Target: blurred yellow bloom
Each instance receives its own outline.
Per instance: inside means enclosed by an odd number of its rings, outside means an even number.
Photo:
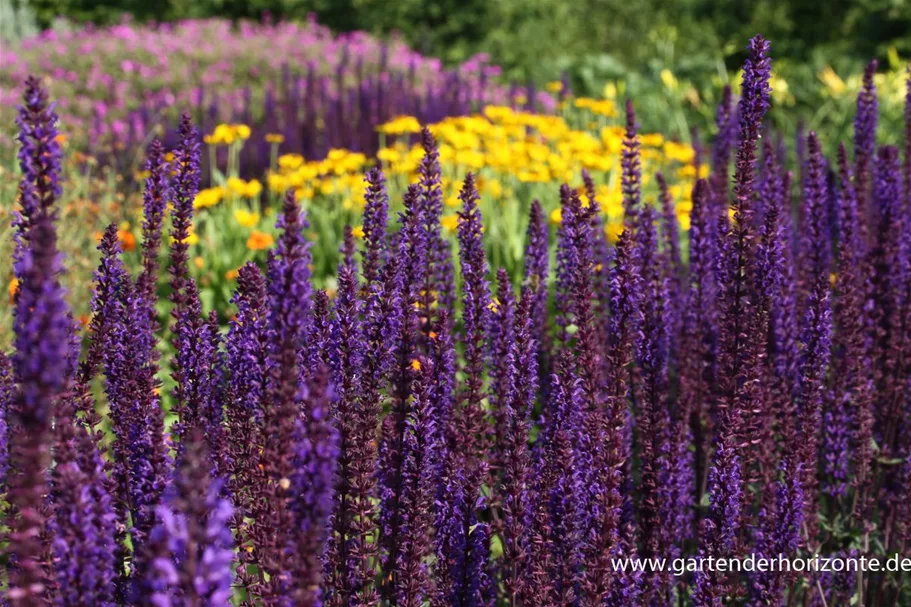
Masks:
[[[236,140],[236,134],[231,125],[225,124],[219,124],[210,135],[206,135],[204,138],[205,143],[212,145],[230,145]]]
[[[269,143],[278,144],[284,143],[285,139],[283,135],[275,133],[269,133],[265,135],[265,141]]]
[[[417,359],[413,359],[410,365],[412,370],[415,371],[420,371],[422,367],[420,361]]]
[[[562,210],[559,208],[555,208],[550,214],[550,219],[551,223],[556,224],[560,224],[562,220]]]
[[[560,81],[552,81],[547,83],[546,83],[545,87],[547,91],[554,93],[560,93],[563,89],[563,83]]]
[[[195,265],[197,269],[202,269],[204,266],[204,260],[201,256],[197,256],[193,258],[194,265]]]
[[[258,213],[249,211],[245,209],[238,209],[234,211],[234,217],[238,224],[244,227],[253,227],[259,222],[260,216]]]
[[[377,127],[378,132],[390,135],[399,135],[417,133],[421,131],[421,127],[419,121],[414,116],[399,116]]]
[[[458,226],[458,222],[459,222],[457,214],[449,214],[441,218],[441,223],[442,227],[451,232],[455,232]]]
[[[262,186],[261,182],[256,179],[253,179],[247,182],[245,190],[243,194],[246,198],[255,198],[259,196],[262,190]]]
[[[351,231],[353,237],[357,239],[362,239],[366,236],[362,226],[354,226]]]
[[[201,190],[199,192],[194,200],[194,208],[198,209],[210,207],[217,205],[224,197],[224,189],[220,187],[214,187]]]
[[[8,290],[9,300],[12,302],[15,297],[18,290],[19,282],[17,278],[13,277],[10,281],[8,286]]]
[[[248,139],[251,135],[251,130],[249,126],[242,124],[235,124],[237,125],[232,125],[235,133],[238,139],[244,140]]]
[[[846,91],[847,85],[829,65],[820,72],[818,76],[820,80],[827,88],[833,97],[839,97]]]
[[[679,85],[678,81],[675,75],[669,69],[665,68],[661,70],[659,75],[662,82],[666,88],[672,91],[676,91]]]
[[[269,234],[258,231],[253,231],[249,237],[246,243],[247,248],[254,251],[268,249],[274,244],[274,238]]]

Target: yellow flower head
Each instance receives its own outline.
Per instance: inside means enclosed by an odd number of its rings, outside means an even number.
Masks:
[[[545,87],[547,91],[554,93],[560,93],[563,89],[563,83],[560,81],[552,81],[547,83],[546,83]]]
[[[275,133],[269,133],[265,135],[265,141],[269,143],[278,144],[284,143],[285,139],[283,135]]]
[[[443,228],[451,232],[455,232],[458,226],[459,219],[457,214],[449,214],[441,218],[441,224]]]
[[[249,139],[251,135],[251,130],[248,125],[240,124],[232,125],[235,133],[238,139],[243,140]]]
[[[274,244],[274,238],[269,234],[258,231],[253,231],[249,237],[246,243],[247,248],[254,251],[268,249]]]
[[[8,293],[10,301],[14,299],[18,290],[19,282],[17,278],[13,277],[10,281],[8,287]]]
[[[352,236],[357,239],[362,239],[366,236],[362,226],[356,226],[351,229]]]
[[[255,226],[259,222],[260,216],[258,213],[249,211],[245,209],[238,209],[234,211],[234,217],[238,224],[247,228]]]
[[[214,187],[202,190],[199,192],[194,200],[194,208],[197,209],[211,207],[217,205],[223,198],[225,192],[223,188],[219,187]]]
[[[553,210],[550,214],[550,219],[551,223],[556,224],[560,224],[562,220],[562,210],[559,208]]]

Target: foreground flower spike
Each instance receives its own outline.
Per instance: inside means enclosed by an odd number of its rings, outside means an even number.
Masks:
[[[0,351],[0,495],[5,494],[7,489],[7,481],[9,449],[9,421],[11,414],[11,407],[15,390],[12,373],[12,366],[9,357],[4,353]]]
[[[108,336],[102,356],[104,387],[110,409],[111,429],[114,436],[112,451],[115,459],[112,469],[118,521],[126,527],[128,514],[132,523],[131,534],[134,547],[141,546],[154,521],[154,511],[167,479],[167,456],[161,444],[161,437],[153,434],[164,430],[155,390],[153,364],[147,340],[137,339],[133,326],[140,323],[146,311],[119,256],[120,250],[116,225],[111,224],[104,233],[99,248],[102,258],[97,275],[103,299],[108,303],[96,312]]]
[[[773,513],[765,511],[760,514],[761,527],[758,551],[767,558],[776,558],[781,555],[789,559],[796,555],[800,546],[803,521],[804,499],[799,480],[801,476],[799,470],[795,470],[792,462],[785,460],[782,466],[782,477],[777,484],[777,494]],[[753,600],[760,604],[780,604],[785,590],[792,581],[794,576],[791,572],[776,571],[757,573],[751,585],[750,593]]]
[[[540,384],[544,386],[549,367],[549,356],[551,349],[551,341],[547,326],[547,313],[549,300],[549,228],[540,201],[534,200],[531,207],[526,237],[524,279],[522,287],[523,298],[527,294],[532,297],[532,320],[534,328],[533,336],[539,347],[538,365],[542,378]]]
[[[519,305],[515,320],[515,336],[505,354],[505,375],[500,383],[501,415],[503,430],[499,461],[502,471],[499,491],[504,520],[502,538],[504,549],[501,575],[506,599],[511,604],[533,604],[536,592],[528,581],[530,539],[529,519],[531,512],[530,494],[531,474],[531,458],[528,448],[529,422],[537,391],[537,347],[531,336],[531,299],[523,298]]]
[[[86,605],[113,606],[115,594],[115,533],[116,517],[111,497],[107,489],[109,482],[104,470],[104,463],[87,428],[73,419],[74,410],[70,399],[63,399],[57,409],[55,458],[57,462],[52,474],[50,499],[53,505],[55,538],[53,547],[56,577],[60,593],[55,604],[66,607]]]
[[[62,189],[60,184],[62,151],[57,128],[58,117],[54,111],[54,106],[49,101],[47,91],[38,77],[30,76],[26,79],[23,97],[23,104],[19,107],[16,122],[19,132],[17,139],[20,144],[18,159],[22,175],[20,186],[22,213],[16,223],[21,233],[27,231],[29,225],[41,212],[49,212],[61,195]]]
[[[713,233],[711,185],[701,178],[694,186],[689,235],[689,265],[686,285],[682,289],[684,310],[680,352],[687,353],[679,358],[680,414],[689,418],[695,447],[695,472],[698,483],[694,489],[697,504],[701,499],[703,490],[702,483],[708,455],[708,437],[711,431],[711,403],[712,387],[717,369],[718,291],[715,268],[717,252]]]
[[[168,491],[163,504],[157,508],[157,522],[150,536],[148,547],[143,557],[143,573],[140,583],[140,604],[155,607],[163,605],[196,605],[208,607],[219,607],[230,604],[233,578],[231,564],[233,557],[232,539],[229,523],[233,513],[231,503],[221,496],[221,481],[210,477],[211,463],[208,459],[203,436],[198,427],[187,432],[185,449],[180,457],[172,487]]]
[[[137,291],[149,310],[151,323],[156,321],[154,304],[157,299],[156,292],[158,273],[158,256],[161,240],[163,222],[169,195],[169,182],[163,147],[160,141],[155,139],[150,146],[146,163],[146,169],[149,173],[144,190],[144,211],[142,229],[143,234],[142,251],[142,271],[137,280]]]
[[[350,267],[342,263],[338,270],[338,291],[333,319],[330,361],[334,389],[333,416],[339,437],[338,481],[336,486],[327,570],[327,585],[333,594],[330,603],[348,604],[370,580],[362,578],[355,582],[356,572],[351,570],[353,564],[361,564],[350,555],[363,553],[369,540],[369,535],[364,535],[363,530],[372,531],[372,477],[375,464],[375,434],[378,421],[375,409],[369,407],[365,416],[362,406],[362,388],[358,380],[363,377],[365,348],[360,317],[361,309],[356,278]],[[362,531],[357,534],[354,530],[355,525],[362,526]],[[358,520],[366,512],[367,520]]]
[[[858,208],[858,227],[864,240],[862,244],[866,247],[867,227],[871,212],[871,190],[873,175],[873,165],[876,154],[876,134],[878,122],[878,106],[877,91],[874,78],[879,63],[875,59],[864,68],[863,83],[856,102],[856,115],[854,123],[854,160],[855,186]]]
[[[846,491],[847,460],[853,460],[856,491],[858,495],[854,515],[860,520],[869,520],[868,512],[873,452],[872,448],[874,415],[873,406],[873,382],[867,370],[871,368],[870,333],[872,322],[868,304],[871,288],[864,243],[857,219],[859,210],[850,167],[845,146],[841,145],[838,151],[839,180],[838,203],[838,217],[841,228],[836,265],[835,297],[833,307],[834,336],[833,343],[833,369],[826,422],[827,440],[825,466],[830,485],[827,489],[830,494],[839,495]],[[849,421],[843,431],[853,432],[848,450],[828,438],[833,431],[838,438],[842,432],[835,427],[845,421]]]
[[[20,160],[23,170],[23,184],[34,177],[37,200],[33,216],[23,215],[28,220],[15,264],[15,273],[19,281],[14,310],[14,335],[13,374],[18,384],[8,424],[13,431],[9,441],[9,503],[7,552],[15,565],[10,569],[6,597],[12,607],[29,607],[41,604],[49,597],[42,560],[47,548],[41,542],[47,523],[44,496],[46,492],[46,471],[50,462],[49,446],[54,402],[65,392],[69,366],[72,325],[64,291],[59,282],[62,266],[54,223],[56,213],[52,206],[58,194],[59,147],[49,142],[56,136],[55,126],[56,118],[47,105],[47,95],[36,79],[27,81],[25,105],[20,115],[20,140],[23,144]],[[30,156],[31,152],[49,155],[36,165]]]
[[[661,488],[663,478],[666,483],[669,451],[668,438],[670,423],[666,398],[668,386],[668,366],[671,324],[666,302],[669,298],[668,279],[661,274],[654,207],[648,206],[639,215],[639,250],[637,256],[642,268],[642,301],[643,319],[636,347],[638,366],[636,397],[637,443],[639,447],[640,471],[639,498],[639,527],[642,540],[640,555],[644,558],[659,557],[668,551],[669,533],[665,518],[670,505],[663,502],[665,495]],[[664,594],[668,579],[655,572],[646,572],[644,599],[649,601]]]
[[[712,147],[712,171],[710,181],[712,196],[711,200],[715,202],[713,209],[723,208],[727,207],[729,192],[729,181],[731,152],[735,145],[737,137],[737,117],[733,101],[733,93],[730,85],[726,85],[723,90],[722,97],[716,112],[716,120],[717,134]]]
[[[582,494],[585,490],[582,469],[587,460],[579,451],[581,430],[578,421],[581,417],[578,381],[572,373],[569,358],[564,356],[560,371],[551,378],[550,404],[544,421],[545,425],[536,445],[536,460],[534,466],[531,542],[529,548],[529,577],[542,604],[551,605],[573,604],[577,596],[577,583],[581,577],[582,539],[584,531],[581,507],[583,503]]]
[[[431,303],[435,302],[440,308],[452,312],[456,297],[452,261],[452,252],[448,241],[442,237],[440,220],[443,208],[443,195],[441,185],[441,171],[437,144],[429,129],[425,126],[420,134],[424,155],[418,170],[421,190],[421,209],[423,225],[427,240],[427,254],[428,272],[424,289],[423,304],[427,323],[432,323]]]
[[[390,373],[392,403],[388,414],[383,418],[379,448],[378,478],[380,505],[378,541],[380,552],[382,586],[380,594],[383,601],[394,601],[394,587],[390,584],[399,556],[399,531],[403,513],[399,506],[402,485],[403,445],[412,396],[413,362],[419,354],[420,312],[422,307],[421,292],[425,283],[427,246],[419,204],[420,188],[416,183],[407,189],[403,199],[405,210],[400,216],[401,229],[397,237],[397,254],[391,258],[386,268],[397,271],[386,276],[390,294],[397,292],[401,294],[397,301],[401,308],[390,319],[390,328],[396,331],[391,337],[394,350],[394,358]]]
[[[624,221],[627,226],[636,226],[639,209],[641,202],[641,179],[640,146],[636,122],[636,118],[631,99],[626,99],[626,122],[621,159]]]
[[[282,598],[293,597],[293,604],[305,607],[316,607],[322,604],[321,580],[329,520],[333,509],[333,498],[338,456],[338,434],[332,422],[330,411],[331,396],[327,369],[321,366],[310,381],[303,419],[298,419],[294,440],[293,472],[290,482],[294,529],[288,549],[294,551],[292,571],[293,586],[290,595],[286,594]]]
[[[172,216],[170,262],[169,270],[172,293],[170,297],[174,307],[172,314],[175,321],[179,321],[185,305],[185,291],[189,275],[188,261],[189,237],[192,230],[193,214],[193,203],[199,187],[200,174],[199,135],[187,113],[182,115],[178,133],[179,143],[173,162],[170,168],[174,175],[172,179],[171,194],[173,207]]]
[[[487,279],[488,269],[482,237],[481,213],[478,207],[479,196],[476,188],[474,175],[470,173],[466,176],[460,195],[463,207],[459,214],[458,235],[463,297],[464,367],[466,378],[453,419],[459,439],[458,452],[454,456],[464,458],[467,471],[474,470],[483,463],[484,439],[486,424],[481,402],[484,397],[484,371],[485,345],[490,313],[490,291]]]
[[[726,232],[719,259],[722,283],[722,314],[720,340],[719,387],[720,437],[731,450],[742,440],[745,444],[756,445],[754,413],[758,410],[755,393],[757,368],[755,303],[750,296],[748,285],[754,276],[753,196],[757,147],[763,117],[769,105],[769,81],[771,65],[767,56],[769,45],[760,35],[751,40],[749,47],[750,55],[744,65],[744,73],[739,112],[740,135],[736,158],[732,207],[733,221],[730,230]]]
[[[742,520],[741,465],[732,445],[720,441],[715,452],[713,466],[710,475],[710,511],[708,517],[702,520],[700,557],[728,558],[736,553],[737,549],[738,536],[741,530]],[[715,570],[698,571],[694,577],[692,601],[694,607],[721,607],[731,589],[725,575]]]
[[[230,323],[225,343],[226,359],[226,382],[224,394],[227,450],[225,477],[229,479],[227,487],[236,510],[232,525],[239,555],[238,583],[250,593],[256,582],[252,570],[257,563],[257,554],[253,536],[254,526],[250,521],[265,515],[266,502],[265,479],[259,458],[264,447],[263,426],[267,377],[268,327],[266,281],[259,268],[250,261],[240,268],[237,279],[238,287],[232,301],[237,307],[237,313]]]
[[[434,441],[437,433],[434,427],[434,404],[431,400],[434,373],[433,364],[429,359],[416,360],[414,383],[415,398],[411,413],[406,423],[406,433],[403,447],[404,455],[401,504],[404,514],[401,524],[401,555],[393,583],[396,590],[396,605],[402,607],[420,607],[430,598],[432,589],[427,560],[433,551],[430,538],[433,522],[432,508],[436,486],[433,464],[433,452],[437,447]]]
[[[363,227],[365,250],[363,260],[363,275],[365,288],[369,289],[380,277],[380,271],[386,262],[388,256],[387,243],[387,229],[389,200],[386,188],[386,181],[381,168],[376,167],[367,171],[365,175],[366,188]]]
[[[907,329],[904,324],[910,300],[906,294],[908,277],[911,270],[908,263],[910,222],[903,208],[900,182],[898,150],[891,146],[883,146],[877,154],[873,200],[878,220],[871,255],[872,259],[874,311],[876,315],[875,352],[877,368],[879,431],[882,437],[882,448],[896,454],[899,425],[896,416],[901,411],[900,396],[904,389],[900,362],[907,347]]]
[[[295,421],[303,412],[307,394],[298,361],[307,336],[311,303],[310,270],[310,254],[303,232],[307,224],[292,191],[285,196],[277,226],[281,233],[275,250],[269,258],[267,295],[269,324],[267,331],[269,343],[267,365],[268,373],[263,414],[263,433],[264,449],[260,460],[266,479],[267,510],[254,522],[258,543],[259,563],[270,576],[263,598],[267,605],[279,604],[292,593],[292,561],[288,544],[296,535],[295,521],[291,508],[291,477],[294,471],[293,451],[287,447],[294,444],[298,432]]]

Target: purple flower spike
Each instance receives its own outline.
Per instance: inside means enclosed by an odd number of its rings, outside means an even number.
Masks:
[[[140,564],[140,588],[141,604],[150,607],[196,605],[207,607],[223,607],[231,602],[233,578],[233,543],[229,523],[234,511],[229,501],[221,497],[221,481],[212,479],[209,474],[212,467],[205,448],[205,441],[199,429],[193,429],[187,434],[186,447],[181,455],[172,487],[157,510],[157,520]]]
[[[160,140],[154,140],[149,149],[146,168],[149,172],[144,191],[144,205],[142,255],[142,271],[137,280],[137,289],[149,310],[150,322],[156,322],[154,304],[157,299],[156,292],[158,273],[158,255],[161,242],[163,220],[169,196],[169,182],[163,148]]]
[[[641,181],[640,146],[637,130],[636,118],[631,99],[626,99],[626,129],[624,135],[621,160],[622,168],[622,183],[624,214],[626,225],[635,228],[641,202]]]
[[[365,287],[368,288],[380,278],[380,270],[385,263],[388,256],[387,243],[387,228],[389,200],[386,190],[386,181],[381,169],[377,167],[368,171],[365,175],[366,188],[363,224],[365,247],[363,262],[363,272]]]
[[[35,196],[34,208],[24,197],[20,238],[14,266],[19,283],[14,310],[14,335],[13,374],[19,385],[8,424],[13,430],[9,443],[9,510],[7,551],[16,565],[10,572],[6,598],[13,607],[37,605],[47,597],[49,589],[44,578],[42,536],[47,524],[47,511],[44,505],[53,404],[65,391],[70,368],[72,325],[64,291],[59,282],[62,266],[54,223],[56,213],[52,206],[58,194],[59,147],[53,142],[55,117],[47,104],[47,94],[35,78],[27,82],[25,104],[20,114],[20,161],[23,166],[22,195],[30,187]]]
[[[479,198],[473,173],[466,176],[460,195],[464,207],[459,213],[458,235],[463,289],[463,315],[465,354],[465,372],[467,376],[454,419],[460,444],[460,457],[466,458],[469,469],[483,464],[483,447],[481,440],[485,433],[485,422],[481,404],[483,398],[485,342],[490,312],[490,291],[487,279],[488,269],[482,234],[481,214],[478,205]]]

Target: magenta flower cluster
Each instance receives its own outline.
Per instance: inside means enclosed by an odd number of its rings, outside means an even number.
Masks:
[[[793,174],[784,145],[762,127],[770,96],[769,43],[757,35],[750,43],[739,100],[728,90],[719,109],[710,177],[695,183],[690,227],[682,231],[661,175],[657,205],[643,197],[636,118],[629,102],[623,156],[624,228],[615,244],[606,239],[591,178],[583,174],[585,194],[563,185],[555,260],[549,255],[550,228],[537,201],[528,220],[525,276],[519,289],[487,262],[475,175],[463,179],[456,248],[440,234],[441,178],[436,143],[423,132],[424,160],[392,230],[385,179],[379,168],[368,171],[362,246],[346,230],[333,294],[311,288],[307,218],[291,193],[284,199],[277,225],[280,234],[264,270],[251,263],[240,269],[228,327],[203,314],[198,288],[188,272],[187,239],[200,172],[199,133],[185,114],[170,162],[157,141],[148,153],[141,273],[132,277],[123,263],[114,225],[100,239],[90,330],[82,336],[67,309],[55,223],[61,159],[53,107],[38,79],[28,78],[20,116],[21,207],[15,222],[15,351],[0,356],[0,492],[5,496],[4,603],[14,607],[61,606],[624,607],[907,604],[908,578],[883,572],[673,570],[659,560],[829,555],[845,559],[900,554],[911,547],[911,84],[905,149],[876,145],[876,93],[871,65],[858,104],[856,139],[827,160],[816,133],[809,133]],[[158,254],[169,214],[169,345],[159,343]],[[162,369],[171,372],[173,389],[161,388]]]

